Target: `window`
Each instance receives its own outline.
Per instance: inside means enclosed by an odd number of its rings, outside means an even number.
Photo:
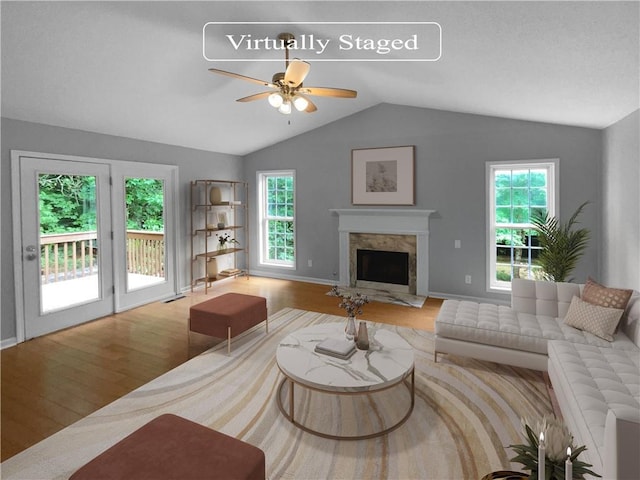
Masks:
[[[258,189],[260,224],[259,232],[260,254],[260,263],[264,265],[279,266],[295,268],[295,173],[292,169],[286,171],[258,172]]]
[[[542,273],[537,261],[539,249],[536,232],[530,222],[533,215],[548,212],[550,216],[554,216],[557,209],[556,176],[558,160],[541,160],[522,162],[487,162],[488,202],[488,269],[488,285],[490,290],[510,290],[512,278],[542,279]]]

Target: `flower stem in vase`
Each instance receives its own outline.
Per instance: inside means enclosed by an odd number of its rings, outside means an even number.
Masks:
[[[356,332],[355,317],[351,316],[349,316],[345,327],[345,335],[347,340],[352,341],[354,340],[356,336]]]

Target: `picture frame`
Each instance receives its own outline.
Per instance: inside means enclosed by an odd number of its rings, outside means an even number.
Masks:
[[[352,205],[415,205],[415,146],[382,147],[363,149],[352,149]]]

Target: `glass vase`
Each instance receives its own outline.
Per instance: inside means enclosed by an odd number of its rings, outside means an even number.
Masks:
[[[352,341],[353,341],[356,335],[356,330],[355,317],[351,316],[349,316],[345,327],[345,335],[347,340]]]
[[[356,346],[359,350],[369,350],[369,345],[368,332],[366,322],[360,320],[359,327],[357,335]]]

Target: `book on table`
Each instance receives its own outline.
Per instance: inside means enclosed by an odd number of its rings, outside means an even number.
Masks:
[[[356,347],[353,341],[349,341],[345,339],[327,338],[315,346],[315,352],[336,357],[342,359],[349,359],[356,351]]]

